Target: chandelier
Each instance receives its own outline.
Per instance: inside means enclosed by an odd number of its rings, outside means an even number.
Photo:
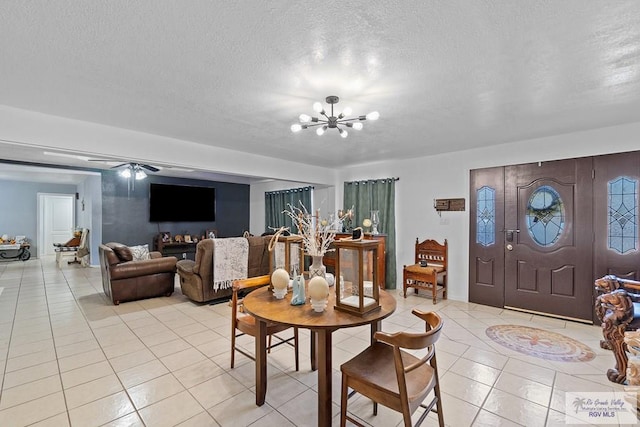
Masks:
[[[345,138],[349,135],[345,127],[352,128],[356,130],[362,130],[363,124],[359,121],[370,120],[377,120],[379,117],[379,112],[375,111],[368,114],[350,118],[345,117],[351,115],[351,108],[345,108],[344,111],[336,116],[334,112],[334,105],[339,102],[339,96],[327,96],[325,100],[331,107],[330,115],[326,112],[321,103],[317,102],[313,104],[314,111],[324,117],[312,117],[303,113],[299,117],[300,123],[291,125],[291,132],[298,132],[303,129],[319,126],[316,130],[317,135],[323,135],[328,128],[333,128],[338,130],[341,137]]]

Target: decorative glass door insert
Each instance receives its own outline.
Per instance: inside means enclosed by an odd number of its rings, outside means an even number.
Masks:
[[[565,221],[564,204],[558,192],[552,186],[544,185],[535,190],[531,195],[527,204],[526,219],[527,230],[534,242],[541,246],[546,247],[552,246],[556,242],[563,232]]]
[[[608,182],[608,248],[616,251],[621,254],[637,249],[638,235],[637,229],[638,207],[638,180],[622,176]]]

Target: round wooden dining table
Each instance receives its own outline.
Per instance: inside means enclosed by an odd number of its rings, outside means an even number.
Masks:
[[[381,320],[392,314],[396,308],[396,299],[389,293],[380,289],[380,309],[373,311],[361,316],[334,309],[335,305],[335,288],[330,289],[328,304],[324,312],[315,312],[308,301],[303,305],[294,306],[290,304],[292,293],[288,292],[284,299],[276,299],[269,287],[263,287],[248,294],[243,301],[244,310],[257,318],[258,333],[255,340],[256,394],[256,403],[259,407],[265,403],[267,384],[267,343],[266,328],[267,322],[274,322],[311,330],[311,366],[318,371],[318,426],[331,426],[332,394],[332,333],[339,329],[367,325],[371,326],[371,340],[380,327]]]

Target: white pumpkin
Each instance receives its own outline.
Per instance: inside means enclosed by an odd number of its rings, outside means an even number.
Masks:
[[[280,290],[287,289],[289,282],[289,273],[285,269],[279,268],[274,271],[271,276],[271,282],[275,290]]]
[[[309,295],[312,300],[322,300],[327,298],[329,293],[329,286],[327,282],[324,278],[320,276],[316,276],[309,281],[308,286],[308,291]]]

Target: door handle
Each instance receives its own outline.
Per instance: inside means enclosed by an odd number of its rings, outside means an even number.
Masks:
[[[505,234],[505,240],[508,242],[513,242],[514,234],[514,233],[518,233],[521,231],[518,229],[504,229],[506,230],[502,230]]]

